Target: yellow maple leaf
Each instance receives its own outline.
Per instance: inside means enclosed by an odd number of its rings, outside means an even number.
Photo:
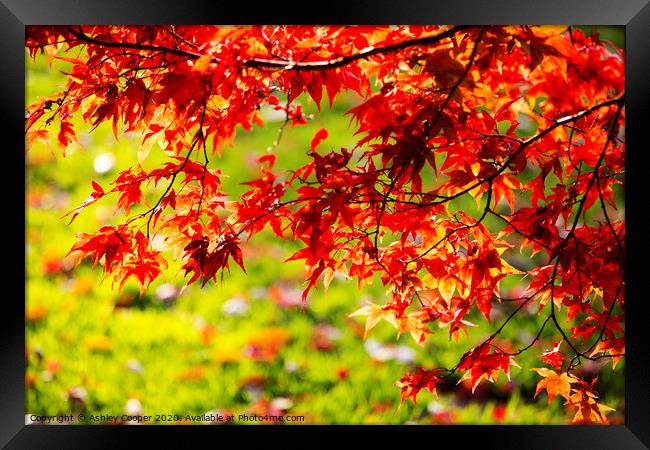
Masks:
[[[449,308],[451,299],[452,298],[456,288],[456,280],[451,277],[445,277],[447,278],[442,278],[438,280],[438,290],[441,296],[445,301]]]
[[[368,315],[368,317],[366,321],[364,333],[364,339],[365,339],[369,331],[382,319],[388,322],[396,328],[398,328],[397,322],[391,311],[384,310],[383,307],[368,301],[365,306],[350,314],[349,317]]]
[[[210,64],[212,61],[212,56],[208,54],[204,55],[203,55],[196,60],[192,68],[193,71],[201,72],[205,72],[209,68]]]

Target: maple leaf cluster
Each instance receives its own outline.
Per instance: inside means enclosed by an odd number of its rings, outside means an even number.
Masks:
[[[575,414],[572,420],[573,423],[583,423],[587,424],[596,423],[602,424],[607,423],[606,413],[614,411],[614,409],[597,402],[598,397],[594,386],[598,378],[594,378],[590,384],[576,376],[565,373],[558,373],[552,370],[544,368],[536,368],[536,372],[544,378],[538,382],[535,394],[535,398],[543,389],[547,391],[549,406],[555,397],[559,395],[565,399],[564,405],[574,409]]]
[[[464,354],[456,368],[422,370],[401,379],[402,398],[415,398],[422,386],[430,390],[455,371],[475,389],[482,380],[498,381],[500,371],[508,375],[517,355],[537,343],[545,327],[554,327],[567,353],[560,352],[560,344],[540,356],[543,362],[566,374],[538,368],[551,398],[557,394],[578,407],[577,421],[603,422],[592,386],[572,388],[568,376],[582,361],[609,358],[615,366],[624,354],[624,279],[625,227],[614,190],[624,179],[624,52],[569,26],[527,26],[29,26],[25,37],[28,52],[33,58],[40,52],[71,63],[64,89],[27,107],[27,143],[50,142],[52,131],[62,150],[77,139],[72,119],[75,115],[92,127],[111,122],[114,133],[135,132],[142,135],[137,166],[120,173],[109,190],[93,182],[93,192],[73,213],[72,220],[87,206],[112,194],[128,218],[123,224],[82,235],[71,251],[80,259],[87,256],[122,284],[133,276],[143,289],[161,273],[169,249],[181,261],[189,283],[214,280],[234,263],[244,268],[241,245],[268,227],[280,238],[300,241],[303,246],[287,259],[304,261],[307,276],[302,302],[321,279],[327,288],[335,273],[368,285],[378,276],[388,292],[385,305],[366,304],[356,315],[367,315],[366,335],[382,318],[423,345],[436,324],[456,340],[472,324],[467,317],[477,310],[489,323],[494,305],[507,302],[517,307],[496,332]],[[331,103],[344,92],[353,92],[360,101],[347,112],[358,140],[352,148],[327,149],[327,129],[317,130],[308,147],[294,149],[307,155],[309,162],[288,172],[275,170],[273,150],[258,159],[260,176],[243,184],[251,188],[237,199],[228,201],[220,181],[222,173],[209,158],[231,143],[239,127],[246,130],[263,123],[259,110],[269,107],[286,115],[283,127],[307,126],[309,122],[296,98],[305,93],[321,108],[324,92]],[[521,343],[522,350],[507,351],[495,345],[494,338],[516,314],[525,314],[533,303],[546,318],[532,343]],[[142,189],[163,183],[164,193],[142,213],[131,215],[131,207],[145,204]],[[140,165],[156,143],[168,157],[167,164],[147,172]],[[525,284],[524,294],[506,300],[499,285],[505,277],[515,277]],[[506,256],[514,251],[530,254],[533,268],[514,268]],[[479,213],[458,210],[454,199],[472,198]],[[163,249],[152,246],[153,236],[163,239]]]

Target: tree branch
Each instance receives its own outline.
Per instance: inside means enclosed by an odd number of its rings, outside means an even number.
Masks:
[[[390,53],[416,46],[431,45],[453,36],[459,32],[474,28],[474,26],[461,25],[453,27],[433,36],[403,41],[399,43],[382,47],[369,47],[355,54],[322,61],[287,61],[276,59],[252,58],[244,61],[243,65],[247,67],[262,69],[266,68],[302,71],[316,71],[341,67],[358,60],[381,54]],[[89,36],[82,31],[78,31],[70,26],[69,31],[77,40],[98,46],[118,48],[126,48],[166,53],[187,58],[197,59],[205,55],[197,52],[164,46],[123,42],[105,41]],[[220,62],[217,58],[213,58],[213,62]]]
[[[197,59],[203,55],[199,53],[179,49],[175,48],[155,45],[142,44],[123,42],[106,41],[94,38],[87,35],[80,29],[80,31],[75,30],[73,27],[69,27],[70,33],[76,37],[79,41],[103,47],[122,48],[128,48],[138,50],[144,50],[167,53],[177,56],[188,57],[193,59]]]
[[[340,67],[348,64],[357,60],[367,58],[374,55],[394,52],[416,46],[422,46],[434,44],[446,38],[452,37],[458,32],[470,29],[476,27],[462,25],[464,26],[456,26],[433,36],[404,41],[399,43],[383,47],[369,47],[356,54],[346,56],[342,56],[334,59],[323,61],[300,62],[258,58],[253,58],[245,61],[244,65],[248,67],[261,68],[278,68],[287,70],[308,71],[315,71]]]

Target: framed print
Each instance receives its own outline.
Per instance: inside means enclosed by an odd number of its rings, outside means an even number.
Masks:
[[[643,297],[643,114],[649,108],[647,83],[650,7],[645,1],[550,2],[541,6],[503,0],[486,7],[475,1],[315,5],[315,11],[276,5],[257,8],[202,2],[3,1],[3,120],[7,134],[17,138],[7,153],[24,167],[24,197],[5,195],[7,222],[15,223],[13,211],[24,213],[24,244],[12,236],[11,267],[24,267],[24,290],[12,287],[5,303],[2,442],[8,448],[113,448],[127,446],[136,434],[167,444],[188,442],[184,432],[246,440],[258,433],[282,446],[280,431],[306,433],[312,441],[348,431],[379,438],[446,440],[467,446],[470,438],[491,448],[631,448],[648,448],[648,363],[644,325],[648,312]],[[7,192],[15,185],[12,169],[4,181]]]

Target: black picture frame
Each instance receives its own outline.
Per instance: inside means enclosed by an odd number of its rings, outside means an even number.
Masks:
[[[291,3],[267,2],[260,6],[239,2],[213,2],[194,0],[110,0],[0,0],[0,73],[0,122],[3,126],[5,148],[3,188],[4,222],[14,225],[2,241],[16,246],[3,255],[4,261],[15,266],[17,277],[24,271],[25,249],[19,239],[20,215],[25,213],[24,197],[16,193],[20,177],[18,167],[24,163],[24,110],[25,74],[24,25],[69,24],[208,24],[244,24],[267,23],[300,24],[403,24],[523,24],[623,25],[626,32],[626,129],[627,151],[626,176],[626,299],[627,353],[625,367],[625,426],[515,426],[347,427],[343,426],[253,427],[269,446],[290,444],[286,437],[276,442],[278,429],[307,434],[301,445],[343,442],[342,433],[354,431],[370,435],[373,440],[383,440],[390,434],[397,434],[406,446],[418,442],[439,443],[441,439],[455,441],[460,448],[471,439],[483,448],[641,449],[650,447],[650,369],[646,328],[649,300],[644,297],[642,283],[647,268],[642,210],[648,190],[644,183],[643,154],[648,152],[643,134],[650,103],[650,6],[649,0],[547,0],[543,2],[515,0],[378,1],[335,1]],[[25,425],[25,357],[24,300],[25,292],[12,277],[6,276],[5,283],[14,287],[6,290],[3,304],[0,346],[2,350],[0,377],[0,444],[9,448],[129,448],[136,435],[150,443],[157,441],[167,448],[177,445],[191,445],[195,438],[205,438],[219,446],[227,436],[242,444],[251,436],[251,427],[173,426],[65,426]],[[193,437],[190,441],[186,432],[191,430]],[[9,181],[12,175],[18,175],[18,180]]]

